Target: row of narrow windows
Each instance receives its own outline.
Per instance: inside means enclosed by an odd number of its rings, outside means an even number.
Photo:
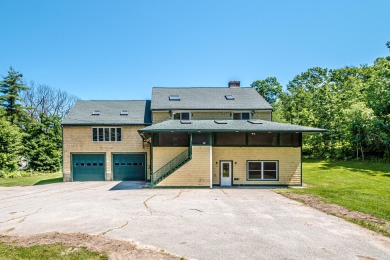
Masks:
[[[118,142],[122,141],[122,133],[121,128],[92,128],[92,140],[95,142]]]

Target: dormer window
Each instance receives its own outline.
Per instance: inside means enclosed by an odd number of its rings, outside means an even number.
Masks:
[[[234,100],[234,99],[233,95],[225,95],[226,100]]]
[[[100,115],[100,112],[102,111],[98,110],[93,110],[92,113],[92,115]]]
[[[121,110],[120,115],[128,115],[128,110]]]
[[[178,95],[170,95],[169,98],[170,101],[180,101],[180,96]]]

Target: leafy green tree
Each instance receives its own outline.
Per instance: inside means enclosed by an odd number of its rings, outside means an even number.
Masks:
[[[266,78],[267,79],[254,81],[251,85],[252,88],[255,88],[258,93],[265,98],[268,103],[273,104],[277,101],[282,93],[282,87],[280,83],[278,81],[276,77],[268,77]]]
[[[44,172],[53,172],[58,171],[61,167],[62,149],[61,151],[62,143],[61,127],[60,125],[61,121],[58,115],[48,116],[40,114],[41,122],[35,121],[35,120],[29,123],[26,128],[26,137],[24,138],[26,158],[28,158],[30,167],[34,170]]]
[[[22,82],[23,75],[21,73],[17,72],[11,67],[8,72],[8,75],[3,77],[3,79],[0,83],[0,93],[3,93],[0,97],[0,105],[5,108],[9,121],[13,124],[21,117],[24,112],[23,107],[20,103],[21,98],[20,97],[20,92],[29,89]]]
[[[18,166],[18,163],[22,154],[23,147],[22,144],[22,133],[20,132],[18,127],[5,120],[4,112],[0,111],[0,170],[11,171],[16,170]]]

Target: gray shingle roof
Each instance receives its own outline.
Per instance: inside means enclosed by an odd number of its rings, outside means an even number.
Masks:
[[[89,101],[79,100],[71,109],[62,122],[62,125],[147,125],[151,124],[150,100],[93,100]],[[100,115],[92,115],[92,110],[100,110]],[[120,115],[121,110],[128,110],[128,115]]]
[[[324,132],[328,130],[322,129],[302,126],[275,122],[262,120],[191,120],[189,125],[187,121],[184,125],[180,120],[169,120],[160,123],[149,126],[138,131],[143,132],[149,133],[154,132],[168,132],[172,131],[193,132],[201,131],[206,132],[225,132],[230,131],[253,132]],[[220,122],[222,121],[226,122],[226,124]],[[250,123],[253,122],[258,122],[256,123]],[[217,121],[220,123],[215,123]]]
[[[235,109],[239,110],[243,109],[260,110],[271,110],[272,108],[270,104],[253,88],[207,88],[203,87],[187,88],[164,88],[154,87],[152,93],[152,97],[151,110],[190,109],[215,110]],[[180,101],[169,101],[169,95],[180,95]],[[224,95],[232,95],[235,100],[227,100]]]

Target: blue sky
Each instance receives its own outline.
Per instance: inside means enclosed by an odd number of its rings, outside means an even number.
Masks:
[[[183,0],[145,1],[117,0],[106,1],[70,0],[56,1],[2,0],[0,11],[0,74],[4,76],[10,66],[23,73],[27,81],[32,80],[65,90],[83,99],[150,99],[152,86],[173,87],[209,86],[214,87],[226,86],[229,80],[240,80],[242,86],[248,86],[255,80],[274,75],[284,85],[297,74],[315,66],[337,68],[349,65],[371,64],[376,57],[390,55],[384,44],[390,39],[390,0],[378,1],[315,1]]]

